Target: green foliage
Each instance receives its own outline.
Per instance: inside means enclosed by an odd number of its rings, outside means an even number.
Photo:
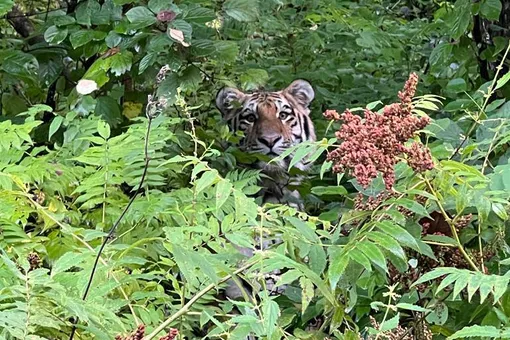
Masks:
[[[427,2],[365,1],[228,1],[90,0],[77,2],[76,8],[60,8],[60,2],[16,1],[24,27],[4,19],[1,29],[0,67],[1,101],[0,134],[0,337],[8,339],[67,339],[78,317],[76,339],[109,339],[130,333],[142,322],[151,338],[163,336],[168,327],[178,328],[182,339],[217,338],[245,339],[249,334],[262,339],[379,339],[404,329],[414,336],[426,327],[436,338],[508,338],[510,316],[508,222],[510,179],[510,117],[507,26],[508,3],[500,0]],[[236,146],[242,136],[228,131],[213,103],[218,89],[226,85],[248,90],[283,88],[296,78],[309,79],[317,95],[311,109],[318,142],[297,144],[272,162],[289,157],[289,174],[305,178],[295,187],[304,199],[304,212],[282,204],[260,205],[260,179],[265,175],[250,165],[260,156],[244,154]],[[403,159],[397,164],[395,192],[386,197],[380,177],[365,189],[348,174],[333,175],[325,154],[339,144],[333,133],[342,123],[328,123],[320,114],[326,109],[376,110],[394,101],[410,71],[420,72],[419,96],[414,99],[414,114],[431,116],[433,122],[421,133],[435,160],[435,169],[416,175]],[[145,169],[145,152],[150,160],[144,185],[102,254],[89,296],[81,301],[97,252],[108,231],[135,193]],[[230,276],[253,289],[239,302],[223,297]],[[147,102],[158,103],[146,150]],[[286,287],[284,293],[271,295],[265,276],[277,273],[275,287]],[[11,12],[14,1],[0,0],[0,16]],[[314,164],[306,174],[293,166],[302,160]],[[380,202],[360,207],[357,195]],[[247,259],[238,249],[251,249],[255,255]],[[317,329],[307,327],[319,320]],[[247,269],[233,275],[243,265]]]

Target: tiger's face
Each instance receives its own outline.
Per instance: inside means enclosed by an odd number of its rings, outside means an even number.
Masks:
[[[240,146],[247,151],[266,155],[272,158],[279,156],[287,149],[304,141],[315,141],[316,137],[313,124],[309,116],[310,112],[309,106],[314,97],[314,92],[310,84],[303,80],[296,80],[283,90],[276,92],[256,92],[248,94],[232,88],[225,88],[219,91],[216,100],[216,105],[229,125],[232,131],[244,131],[245,137]],[[279,166],[286,169],[290,161],[288,157],[280,162]],[[306,165],[299,163],[297,167],[305,171]],[[263,163],[262,167],[267,169],[270,165]]]

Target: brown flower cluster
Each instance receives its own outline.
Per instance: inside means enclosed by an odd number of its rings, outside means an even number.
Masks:
[[[42,261],[40,257],[37,253],[33,252],[32,252],[28,254],[27,259],[28,261],[30,266],[29,271],[31,271],[40,268],[41,266]]]
[[[125,336],[117,335],[114,340],[141,340],[144,338],[145,332],[145,326],[144,324],[140,324],[134,332],[129,335]],[[179,333],[178,329],[171,328],[168,334],[160,338],[159,340],[172,340],[176,339]]]
[[[433,334],[428,328],[426,323],[422,322],[418,327],[413,327],[413,330],[410,330],[399,325],[395,328],[391,330],[382,332],[382,334],[377,335],[379,336],[372,335],[367,338],[370,340],[376,339],[397,340],[432,340]],[[377,330],[379,330],[381,326],[371,315],[370,318],[370,322],[373,327]]]
[[[404,144],[415,135],[417,131],[427,126],[430,120],[428,117],[418,117],[412,114],[412,99],[415,93],[418,80],[417,73],[412,73],[407,81],[403,90],[398,93],[400,103],[395,103],[385,107],[381,115],[368,109],[364,110],[364,118],[354,115],[349,109],[340,115],[335,110],[328,110],[323,114],[327,119],[342,120],[343,124],[335,136],[341,141],[340,146],[328,154],[328,160],[333,162],[333,172],[339,172],[350,171],[362,186],[366,187],[381,173],[387,189],[391,189],[395,181],[394,166],[398,161],[398,156],[407,155],[408,163],[415,171],[422,171],[432,169],[433,164],[430,152],[422,144],[415,142],[408,148]]]
[[[417,260],[417,266],[414,268],[409,268],[406,272],[400,273],[390,262],[389,267],[389,279],[391,284],[400,283],[405,290],[408,290],[411,285],[423,275],[437,267],[443,266],[454,267],[460,269],[470,269],[470,265],[457,247],[453,247],[438,245],[431,245],[433,252],[438,261],[436,261],[426,256],[413,251],[406,251],[409,258],[413,258]],[[434,212],[430,215],[434,220],[427,219],[423,219],[419,222],[422,226],[422,236],[429,235],[448,236],[452,237],[450,228],[439,213]],[[494,252],[489,249],[485,249],[482,257],[478,251],[466,250],[476,264],[480,264],[482,260],[487,260],[494,256]],[[473,215],[469,214],[460,217],[455,225],[457,232],[460,232],[463,228],[467,227]],[[423,283],[416,286],[416,289],[421,292],[425,291],[428,287],[428,283]],[[439,278],[435,281],[441,281],[443,278]]]

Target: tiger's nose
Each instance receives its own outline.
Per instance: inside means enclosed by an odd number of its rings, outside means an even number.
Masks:
[[[260,143],[270,148],[271,148],[283,137],[279,136],[275,136],[271,137],[263,136],[265,137],[259,137],[258,140]]]

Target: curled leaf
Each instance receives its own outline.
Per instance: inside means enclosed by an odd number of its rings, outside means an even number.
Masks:
[[[170,10],[161,10],[157,15],[157,20],[161,22],[169,22],[173,20],[176,16],[176,13]]]
[[[168,33],[170,37],[178,42],[185,47],[187,47],[190,45],[184,41],[184,35],[182,31],[177,29],[172,29],[171,27],[168,31]]]

